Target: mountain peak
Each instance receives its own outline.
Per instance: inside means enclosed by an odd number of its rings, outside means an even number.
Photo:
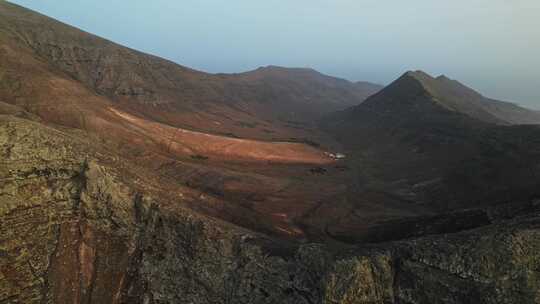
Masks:
[[[477,99],[484,98],[481,94],[463,84],[444,75],[440,75],[435,78],[429,74],[420,70],[415,71],[408,71],[394,83],[401,83],[401,82],[414,80],[422,89],[431,95],[446,107],[454,109],[456,107],[454,100],[458,100],[467,103],[472,102]],[[410,82],[408,85],[411,86]]]
[[[380,91],[379,95],[383,95],[386,97],[391,97],[392,100],[401,102],[414,99],[418,96],[433,96],[434,94],[433,86],[434,78],[425,72],[419,70],[415,71],[408,71],[406,72],[396,80]],[[377,99],[373,97],[367,100],[365,104],[375,103]]]
[[[399,78],[390,85],[399,86],[405,86],[411,89],[416,88],[417,91],[422,91],[430,96],[435,94],[435,90],[436,84],[435,86],[436,79],[427,73],[421,70],[411,71],[406,72]]]
[[[440,75],[436,78],[436,79],[440,81],[454,81],[445,75],[443,74],[442,74]]]
[[[540,119],[538,114],[510,103],[497,101],[486,98],[479,93],[463,84],[444,75],[440,75],[435,78],[422,70],[407,71],[399,78],[385,88],[378,94],[365,101],[364,106],[380,109],[387,112],[413,111],[429,104],[432,109],[437,108],[464,115],[485,122],[499,124],[539,123]]]
[[[319,72],[312,68],[306,67],[286,67],[275,65],[269,65],[265,66],[261,66],[254,71],[259,71],[280,72],[295,72],[314,73],[319,74]]]
[[[433,79],[433,77],[427,73],[421,70],[415,70],[417,71],[410,70],[406,72],[405,72],[403,76],[410,77],[412,77],[420,80],[427,79]]]

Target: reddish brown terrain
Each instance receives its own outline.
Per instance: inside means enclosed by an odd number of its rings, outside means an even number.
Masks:
[[[94,139],[95,144],[138,164],[141,170],[160,177],[172,190],[180,186],[203,192],[208,199],[222,202],[215,211],[214,203],[190,203],[194,208],[240,225],[277,234],[326,238],[336,229],[342,234],[370,234],[371,228],[389,220],[435,214],[441,210],[430,202],[442,198],[420,196],[407,188],[433,184],[439,181],[437,166],[430,165],[427,173],[420,173],[425,164],[412,168],[416,154],[412,154],[408,159],[387,153],[407,153],[402,146],[380,136],[388,126],[382,119],[371,122],[380,112],[392,117],[391,124],[421,117],[399,112],[403,101],[394,106],[392,99],[408,99],[407,95],[426,94],[444,111],[464,114],[459,120],[475,129],[484,124],[537,123],[540,115],[512,104],[490,100],[457,82],[442,76],[436,79],[422,72],[411,72],[361,105],[366,98],[380,90],[379,86],[367,83],[354,83],[322,74],[310,69],[291,69],[271,66],[240,74],[209,74],[193,70],[153,56],[135,51],[9,4],[3,4],[0,25],[0,63],[2,67],[0,100],[4,100],[2,111],[22,113],[43,123]],[[324,131],[318,127],[317,119],[353,105],[359,105],[345,112],[354,124],[343,128],[329,127]],[[376,171],[376,159],[382,159],[385,172],[396,162],[396,169],[389,172],[392,182],[377,184],[388,179]],[[454,159],[445,155],[429,154],[430,161],[440,164]],[[340,161],[330,156],[345,150],[352,156]],[[359,154],[374,153],[366,162],[358,165]],[[343,114],[331,114],[339,118],[325,118],[333,127]],[[460,124],[444,118],[436,123],[447,121],[451,130]],[[368,112],[366,117],[353,117],[360,111]],[[465,145],[455,156],[465,152],[470,145]],[[389,99],[385,103],[376,99]]]
[[[540,181],[540,128],[540,114],[510,103],[492,100],[445,76],[435,78],[423,72],[408,72],[385,88],[366,82],[353,82],[324,75],[311,69],[270,66],[239,74],[208,74],[111,42],[7,2],[0,1],[0,303],[365,303],[532,303],[530,299],[540,299],[538,275],[540,235],[537,216]]]
[[[160,145],[166,151],[178,157],[189,156],[206,159],[207,155],[222,161],[251,162],[258,163],[265,162],[272,163],[313,164],[330,164],[336,161],[321,150],[302,143],[282,142],[275,142],[227,137],[172,127],[165,124],[150,121],[110,108],[111,112],[118,116],[119,120],[145,137],[151,138]]]
[[[346,172],[330,154],[339,152],[340,146],[329,136],[317,128],[315,120],[325,114],[360,103],[381,87],[367,83],[355,83],[327,76],[310,69],[290,69],[270,66],[246,73],[229,75],[222,74],[214,75],[192,70],[150,55],[137,52],[12,5],[3,4],[0,23],[0,63],[2,67],[0,97],[7,110],[28,113],[41,122],[60,128],[70,127],[73,132],[95,139],[95,143],[141,165],[141,170],[148,170],[166,180],[172,189],[181,186],[204,191],[210,200],[220,201],[234,211],[222,212],[222,207],[195,207],[211,214],[253,228],[257,226],[280,235],[304,235],[304,231],[294,222],[307,211],[345,191]],[[253,218],[265,219],[258,224]]]

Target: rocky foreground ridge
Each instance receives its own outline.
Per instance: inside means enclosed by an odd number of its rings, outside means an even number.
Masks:
[[[182,198],[163,198],[151,187],[138,182],[133,166],[123,166],[120,158],[94,149],[92,145],[73,134],[11,115],[1,115],[0,120],[0,262],[0,303],[538,303],[540,299],[540,221],[538,200],[494,207],[483,211],[490,224],[471,230],[366,246],[335,246],[309,243],[297,245],[276,241],[262,235],[200,215],[182,206]]]

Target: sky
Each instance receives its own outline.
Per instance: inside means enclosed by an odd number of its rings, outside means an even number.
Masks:
[[[355,81],[361,80],[387,84],[408,70],[423,70],[435,76],[443,74],[467,84],[489,97],[516,102],[522,105],[540,110],[540,0],[454,0],[450,1],[420,0],[183,0],[10,0],[16,3],[123,45],[169,59],[183,65],[209,72],[241,72],[268,65],[277,65],[291,67],[310,67],[327,74]]]

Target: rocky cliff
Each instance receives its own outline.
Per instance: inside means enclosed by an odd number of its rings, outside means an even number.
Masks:
[[[540,299],[540,219],[535,201],[524,203],[518,207],[494,209],[488,212],[491,224],[472,230],[374,245],[354,246],[280,242],[250,231],[200,215],[183,207],[182,198],[166,202],[159,194],[134,183],[117,158],[96,150],[88,143],[72,134],[13,116],[0,116],[0,154],[2,161],[0,187],[0,303],[367,303],[538,303]]]

